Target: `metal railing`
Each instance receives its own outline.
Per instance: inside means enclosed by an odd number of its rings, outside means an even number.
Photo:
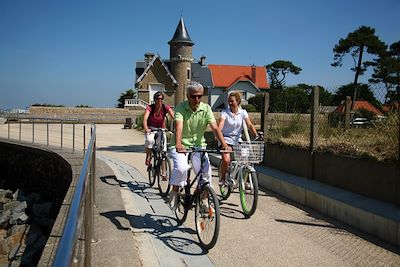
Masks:
[[[94,219],[93,207],[94,203],[94,189],[96,148],[96,129],[94,124],[92,128],[90,140],[87,151],[86,151],[83,163],[69,211],[64,230],[59,243],[53,264],[53,266],[79,266],[77,265],[87,266],[91,266],[91,244],[94,239],[93,229]],[[84,233],[84,246],[83,257],[82,259],[81,252],[77,243],[83,229]],[[82,230],[82,222],[84,226]]]
[[[94,190],[96,147],[96,125],[91,123],[89,141],[87,148],[86,145],[86,124],[76,120],[61,120],[49,118],[36,118],[22,119],[20,118],[15,121],[8,120],[8,123],[0,125],[0,138],[28,143],[32,143],[56,147],[61,149],[72,148],[72,152],[76,152],[77,144],[83,146],[84,158],[79,177],[77,181],[73,198],[71,202],[68,215],[55,257],[53,262],[53,266],[75,266],[77,265],[90,266],[91,258],[91,243],[94,239],[93,228],[93,220]],[[84,221],[84,238],[77,238],[82,232],[82,221]],[[84,244],[83,253],[85,257],[81,257],[82,250],[77,242],[77,240]],[[81,129],[78,133],[77,128]]]
[[[63,120],[50,118],[30,118],[20,119],[13,121],[8,118],[7,124],[0,124],[0,138],[4,138],[10,140],[15,140],[19,142],[26,142],[46,145],[49,146],[57,146],[61,149],[66,148],[64,147],[71,148],[74,153],[79,147],[85,152],[87,142],[86,138],[87,124],[78,120],[64,119]]]
[[[130,107],[139,106],[145,108],[148,104],[147,102],[141,99],[125,99],[124,107]]]

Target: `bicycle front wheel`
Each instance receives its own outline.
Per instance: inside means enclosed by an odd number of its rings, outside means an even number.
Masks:
[[[243,168],[242,177],[242,178],[239,184],[240,195],[240,199],[243,212],[247,218],[248,217],[249,217],[255,213],[257,207],[258,199],[258,182],[256,172],[251,171],[247,168]]]
[[[155,184],[156,178],[156,170],[157,166],[156,164],[157,162],[155,157],[153,155],[150,162],[150,164],[147,169],[149,181],[150,188],[151,187]]]
[[[195,218],[196,230],[199,241],[202,247],[206,249],[210,249],[213,248],[217,241],[219,235],[220,223],[220,209],[219,204],[216,193],[214,191],[209,185],[204,185],[201,190],[196,199],[195,214]]]
[[[180,188],[179,191],[177,203],[177,207],[175,211],[175,214],[177,219],[178,225],[182,225],[185,221],[187,217],[189,204],[185,202],[189,200],[185,200],[185,192],[184,188]]]
[[[162,196],[166,196],[168,193],[170,189],[169,179],[170,179],[172,172],[171,166],[171,162],[168,156],[166,154],[159,169],[159,170],[157,174],[158,186],[159,191]],[[166,168],[165,169],[165,170],[162,169]]]

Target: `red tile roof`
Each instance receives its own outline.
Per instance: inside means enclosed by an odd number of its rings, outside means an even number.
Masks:
[[[221,87],[228,88],[238,81],[251,81],[260,89],[268,89],[269,87],[268,81],[267,79],[266,68],[262,66],[246,66],[224,65],[217,65],[209,64],[208,67],[210,69],[213,81],[215,87]],[[253,67],[255,71],[255,77],[253,77]]]
[[[372,112],[377,115],[382,115],[382,112],[379,110],[377,108],[367,101],[361,101],[361,100],[355,102],[354,109],[355,110],[363,109],[368,110]],[[342,103],[336,108],[334,112],[344,113],[345,107],[345,103]]]

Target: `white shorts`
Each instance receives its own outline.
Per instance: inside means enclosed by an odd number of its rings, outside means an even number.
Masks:
[[[188,170],[192,167],[188,163],[188,157],[189,153],[178,153],[174,148],[170,153],[171,158],[173,161],[173,168],[172,175],[170,179],[170,185],[176,185],[182,187],[187,184],[187,176]],[[211,167],[208,155],[206,152],[205,157],[205,163],[203,169],[203,179],[209,182],[211,187]],[[201,153],[192,153],[192,163],[195,174],[192,174],[191,176],[192,180],[197,174],[200,170],[201,158]]]
[[[145,136],[145,148],[149,148],[149,149],[153,148],[154,142],[155,142],[154,138],[155,136],[155,132],[153,132],[147,133],[146,131]],[[167,133],[163,132],[164,138],[164,151],[167,151],[167,143],[166,134]]]

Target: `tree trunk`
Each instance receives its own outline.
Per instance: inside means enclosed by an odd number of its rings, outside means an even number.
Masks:
[[[354,92],[353,99],[352,103],[351,110],[354,110],[354,108],[357,98],[357,90],[358,78],[361,68],[364,45],[360,45],[360,47],[358,63],[356,68],[356,72],[354,82]]]

